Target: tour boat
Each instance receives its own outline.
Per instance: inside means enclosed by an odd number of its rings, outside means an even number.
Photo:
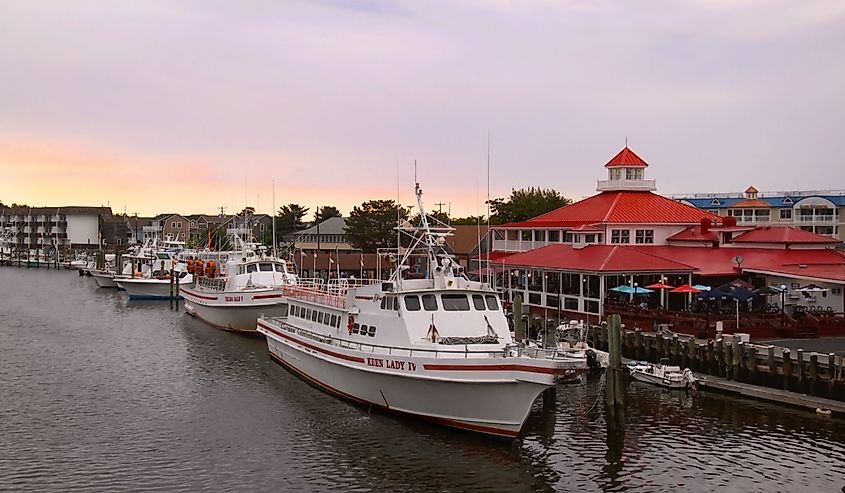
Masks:
[[[180,291],[182,285],[190,285],[193,281],[193,274],[186,271],[186,264],[179,256],[180,250],[168,250],[157,250],[150,256],[142,254],[137,256],[128,256],[127,261],[135,262],[130,275],[114,278],[118,287],[126,291],[130,300],[163,300],[181,297],[176,291],[178,282]],[[171,269],[174,273],[175,278],[171,279]]]
[[[247,244],[240,253],[225,253],[211,252],[199,255],[197,259],[188,260],[190,270],[196,277],[195,283],[180,289],[186,312],[216,327],[231,331],[256,333],[257,320],[261,312],[271,317],[287,313],[287,305],[283,298],[283,286],[297,283],[296,276],[286,261],[267,255],[253,244]]]
[[[552,348],[524,347],[513,341],[498,295],[486,282],[470,281],[443,245],[453,229],[426,215],[418,183],[415,190],[421,218],[416,227],[406,221],[397,229],[411,238],[411,246],[396,251],[397,266],[389,280],[334,279],[325,283],[320,280],[305,280],[283,287],[288,306],[284,312],[274,315],[265,313],[258,321],[258,331],[265,335],[271,357],[305,381],[332,394],[366,406],[469,431],[510,439],[517,438],[538,395],[574,373],[586,371],[586,357]]]
[[[664,362],[656,364],[640,361],[629,362],[627,367],[631,377],[635,380],[660,386],[672,389],[679,389],[694,388],[697,384],[698,380],[688,368],[681,370],[680,366],[670,366],[664,357]]]

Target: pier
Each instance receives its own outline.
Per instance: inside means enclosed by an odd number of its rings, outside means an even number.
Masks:
[[[639,329],[623,329],[621,336],[622,353],[625,358],[654,362],[666,359],[672,364],[690,369],[699,374],[707,375],[703,380],[703,387],[796,406],[825,409],[845,414],[845,353],[808,351],[773,345],[744,342],[739,335],[725,334],[715,339],[698,339],[686,335],[657,332],[645,332]],[[607,351],[609,344],[607,323],[590,327],[589,335],[599,349]]]

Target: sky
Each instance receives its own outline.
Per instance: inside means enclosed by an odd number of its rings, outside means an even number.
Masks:
[[[751,184],[761,190],[845,189],[845,3],[840,0],[646,0],[637,2],[594,0],[306,1],[256,0],[86,1],[0,0],[0,201],[38,206],[104,205],[133,214],[236,212],[248,204],[265,213],[285,203],[337,206],[344,213],[368,199],[413,200],[414,161],[428,206],[460,216],[486,213],[489,142],[490,197],[506,197],[514,187],[549,186],[576,200],[595,193],[596,180],[607,178],[603,165],[626,144],[648,162],[647,178],[656,179],[660,194],[741,191]]]

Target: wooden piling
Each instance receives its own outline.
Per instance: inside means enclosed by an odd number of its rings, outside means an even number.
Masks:
[[[757,352],[756,347],[750,345],[746,348],[747,355],[748,379],[749,383],[758,384],[757,365]]]
[[[797,361],[796,362],[796,367],[797,387],[799,392],[804,392],[805,385],[806,385],[804,369],[804,349],[797,349],[796,354]]]
[[[716,341],[715,346],[715,359],[716,371],[715,375],[722,377],[725,376],[725,354],[724,341],[723,337],[719,337]]]
[[[610,409],[623,405],[622,394],[622,375],[621,352],[621,319],[618,314],[614,314],[609,317],[608,324],[609,358],[609,365],[606,372],[607,385],[606,394],[606,403]]]
[[[772,387],[776,386],[778,374],[777,371],[777,367],[774,354],[774,345],[768,345],[767,348],[768,380],[768,385]]]
[[[680,350],[679,337],[677,334],[673,334],[672,339],[672,350],[671,348],[672,357],[671,361],[673,365],[679,365],[680,361]]]
[[[785,390],[790,390],[792,386],[792,378],[793,366],[791,358],[790,350],[784,347],[782,356],[783,362],[783,369],[782,388]]]
[[[809,362],[809,394],[813,395],[817,395],[819,388],[818,381],[819,377],[818,366],[818,354],[814,352],[810,355]]]
[[[523,319],[523,312],[522,295],[518,294],[514,297],[513,308],[515,335],[516,340],[521,342],[525,340],[525,329]]]
[[[698,369],[697,364],[697,344],[695,338],[690,337],[687,342],[687,351],[689,360],[686,366],[695,371],[699,370]]]

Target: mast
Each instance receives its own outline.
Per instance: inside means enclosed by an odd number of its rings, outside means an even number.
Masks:
[[[273,193],[272,194],[272,208],[273,214],[271,217],[272,221],[272,225],[273,257],[278,259],[276,248],[277,248],[276,231],[276,219],[275,196],[275,180],[272,180]]]
[[[488,283],[492,288],[491,278],[492,274],[490,267],[490,251],[491,247],[490,242],[490,188],[490,131],[488,127],[487,152],[487,198],[486,202],[487,206],[487,229],[486,236],[488,242],[485,255],[486,257],[486,263]]]

